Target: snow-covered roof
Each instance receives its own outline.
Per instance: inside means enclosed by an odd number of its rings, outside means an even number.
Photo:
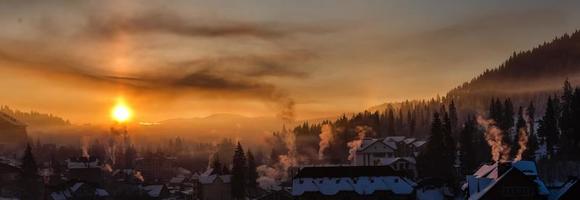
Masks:
[[[99,196],[100,197],[104,197],[109,196],[109,194],[106,190],[97,188],[95,191],[95,195]]]
[[[143,187],[143,191],[144,189],[150,197],[159,197],[163,189],[164,185],[148,185]]]
[[[174,177],[170,179],[169,183],[176,184],[178,184],[184,182],[185,178],[186,177]]]
[[[384,141],[382,142],[391,148],[391,149],[396,150],[397,148],[397,146],[395,142],[389,141]]]
[[[219,178],[222,182],[226,183],[230,183],[231,181],[231,175],[218,175],[215,174],[211,175],[203,175],[199,176],[199,182],[202,184],[211,184],[215,182]]]
[[[406,137],[404,136],[391,136],[387,137],[383,140],[385,141],[400,142],[406,139]]]
[[[376,191],[390,191],[396,194],[411,194],[414,189],[415,183],[408,179],[401,177],[398,172],[387,166],[338,166],[326,167],[303,167],[293,179],[292,191],[292,195],[297,196],[301,195],[306,192],[318,192],[324,195],[334,195],[340,192],[355,192],[363,195],[372,194]]]
[[[53,192],[49,195],[55,200],[61,200],[74,199],[74,193],[85,184],[81,182],[76,182],[78,183],[74,183],[71,187],[67,188],[62,191]],[[94,195],[98,197],[105,197],[109,196],[109,194],[106,190],[99,188],[95,188],[95,193]]]
[[[416,164],[416,162],[415,158],[409,157],[396,157],[392,158],[387,158],[381,159],[381,164],[384,165],[390,165],[396,162],[401,160],[407,162],[414,164]]]
[[[377,139],[371,138],[364,138],[361,143],[360,148],[359,146],[358,150],[362,150],[366,148],[372,144],[378,141]]]
[[[515,161],[511,164],[525,174],[529,176],[536,176],[538,175],[536,166],[534,162],[532,161],[526,161],[522,160],[518,161]]]
[[[72,169],[91,168],[100,168],[98,159],[94,157],[87,158],[81,157],[83,158],[74,158],[66,160],[68,169]]]
[[[360,177],[320,178],[299,178],[293,180],[292,195],[295,196],[299,196],[307,192],[315,192],[329,196],[335,195],[340,192],[355,192],[361,195],[369,195],[379,191],[389,191],[395,194],[400,195],[412,194],[414,189],[413,184],[410,180],[395,176],[385,176],[371,177],[364,176]]]
[[[523,161],[519,160],[521,161],[516,161],[498,164],[497,162],[492,164],[487,164],[483,165],[472,175],[467,176],[466,183],[462,187],[463,191],[469,189],[469,199],[478,199],[482,197],[488,191],[498,182],[509,173],[513,170],[516,170],[520,172],[524,175],[532,178],[537,187],[538,195],[549,195],[549,191],[545,185],[540,179],[537,175],[537,168],[535,162],[531,161]],[[499,168],[506,167],[505,172],[501,172]]]
[[[395,142],[383,140],[368,138],[366,138],[362,140],[361,144],[357,150],[358,151],[363,151],[369,147],[375,144],[382,144],[390,148],[391,149],[396,150],[397,148],[397,146]]]
[[[412,143],[415,147],[420,147],[424,145],[425,143],[426,145],[426,141],[418,140]]]
[[[195,179],[195,180],[199,179],[200,175],[198,172],[197,172],[193,173],[193,175],[191,177],[191,179]]]
[[[569,191],[574,185],[578,184],[578,179],[576,179],[574,178],[565,183],[559,190],[551,194],[548,199],[551,200],[557,200],[561,199],[561,197]]]
[[[410,144],[416,141],[418,139],[414,138],[406,138],[404,141],[405,144]]]

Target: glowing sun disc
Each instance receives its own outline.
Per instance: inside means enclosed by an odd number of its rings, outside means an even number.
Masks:
[[[118,103],[113,109],[111,113],[112,118],[116,121],[122,123],[120,122],[125,122],[129,120],[131,118],[132,114],[132,112],[130,108],[124,104],[122,103]]]

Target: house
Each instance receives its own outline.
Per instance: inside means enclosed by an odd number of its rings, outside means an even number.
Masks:
[[[352,164],[358,166],[370,166],[379,165],[382,159],[389,158],[394,158],[396,153],[397,147],[396,143],[392,141],[386,141],[386,139],[364,138],[361,143],[361,144],[357,149]]]
[[[574,177],[569,179],[566,183],[564,183],[560,189],[554,192],[550,195],[549,200],[574,200],[580,198],[580,184],[578,178]]]
[[[21,189],[17,187],[17,183],[20,179],[22,171],[18,164],[13,160],[7,159],[0,157],[0,199],[19,196]]]
[[[49,198],[53,200],[61,200],[84,199],[93,199],[97,200],[102,199],[108,199],[110,195],[107,191],[95,185],[81,182],[72,182],[65,187],[61,190],[50,193]]]
[[[146,153],[144,157],[137,158],[135,162],[135,169],[142,172],[144,179],[147,183],[157,183],[166,182],[170,180],[174,176],[176,172],[176,158],[174,157],[164,155],[163,153],[158,152],[156,153]]]
[[[292,180],[292,196],[299,200],[304,199],[405,199],[414,199],[414,187],[416,184],[388,166],[324,166],[322,167],[303,167]]]
[[[389,166],[393,169],[397,171],[403,172],[407,175],[411,177],[417,177],[416,159],[413,157],[396,157],[394,158],[387,158],[382,160],[380,164],[380,165],[385,166]]]
[[[415,158],[422,149],[426,141],[419,140],[415,138],[407,138],[403,136],[391,136],[393,137],[379,138],[365,138],[361,141],[361,145],[357,149],[354,157],[352,161],[352,165],[359,166],[390,166],[396,170],[405,172],[412,177],[417,177],[416,161]]]
[[[462,188],[466,192],[466,197],[471,200],[482,199],[547,199],[549,192],[545,185],[538,176],[537,169],[534,161],[514,161],[512,162],[496,162],[492,164],[483,165],[472,175],[467,176],[466,182]]]
[[[150,199],[163,199],[169,197],[170,195],[168,188],[163,184],[159,184],[155,185],[151,185],[143,186],[142,188],[143,190],[147,195]]]
[[[101,166],[99,160],[95,157],[80,157],[76,158],[72,158],[67,160],[67,178],[70,180],[86,182],[91,183],[102,183],[104,179],[103,180],[103,175]]]
[[[426,142],[415,138],[407,138],[403,136],[391,136],[393,137],[379,138],[364,138],[361,143],[357,148],[352,164],[358,166],[362,166],[377,165],[382,163],[382,159],[388,158],[403,157],[416,157],[423,147]]]
[[[231,175],[227,174],[219,174],[213,173],[213,169],[210,168],[205,172],[199,176],[199,182],[201,186],[200,194],[202,200],[227,200],[231,199]]]
[[[15,150],[19,150],[23,148],[27,141],[28,135],[27,137],[26,125],[9,115],[2,112],[0,112],[0,153],[6,153],[8,154],[15,151]]]

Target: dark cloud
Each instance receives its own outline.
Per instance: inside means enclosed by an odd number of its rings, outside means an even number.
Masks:
[[[268,23],[254,23],[235,21],[206,21],[198,19],[185,18],[174,12],[158,11],[149,11],[130,16],[105,16],[95,15],[88,17],[85,32],[90,35],[105,38],[110,38],[115,36],[120,33],[140,34],[147,33],[168,33],[181,36],[194,37],[232,37],[247,36],[268,39],[273,39],[286,37],[298,34],[322,34],[335,31],[329,28],[302,26],[290,24]]]
[[[84,83],[94,85],[119,86],[136,93],[156,95],[172,95],[176,94],[187,95],[199,95],[211,98],[217,97],[255,99],[265,102],[277,110],[279,117],[285,121],[292,121],[294,117],[294,101],[287,92],[270,83],[263,81],[260,77],[269,74],[277,76],[297,76],[303,72],[289,70],[281,64],[261,65],[254,70],[246,71],[238,71],[219,67],[220,62],[198,61],[195,67],[184,68],[184,66],[168,66],[158,67],[154,70],[131,76],[118,75],[100,71],[95,67],[71,56],[64,56],[60,54],[50,54],[43,50],[35,53],[24,51],[27,47],[21,45],[22,49],[13,47],[7,50],[0,47],[0,62],[2,66],[18,70],[25,70],[46,77],[55,77],[61,81],[69,81],[74,84],[80,84]],[[251,56],[247,58],[239,57],[235,59],[226,59],[228,64],[236,63],[233,61],[251,60],[251,63],[260,61],[260,56]],[[168,73],[169,69],[175,69],[176,72]],[[273,68],[269,70],[265,69],[268,65]],[[257,75],[258,71],[262,75]]]
[[[182,69],[195,68],[195,69],[204,68],[211,68],[215,71],[226,69],[225,72],[234,72],[240,75],[259,78],[267,76],[272,77],[303,78],[307,78],[309,74],[301,69],[299,65],[311,59],[315,54],[308,52],[290,52],[282,55],[253,55],[237,56],[215,57],[207,57],[171,64],[178,66]]]

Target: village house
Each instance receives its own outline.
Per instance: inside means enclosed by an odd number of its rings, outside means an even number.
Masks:
[[[15,197],[19,194],[20,190],[16,186],[17,181],[19,181],[21,177],[22,171],[19,165],[16,161],[6,158],[0,157],[0,199],[5,198],[10,198]]]
[[[467,175],[466,182],[462,187],[467,197],[470,200],[489,199],[547,199],[550,192],[538,176],[538,172],[535,162],[531,161],[515,161],[511,162],[496,162],[492,164],[483,165],[472,175]]]
[[[210,168],[200,175],[198,180],[200,185],[201,185],[200,194],[202,200],[231,200],[231,175],[227,174],[219,174],[213,173],[213,169]]]
[[[426,141],[419,140],[415,138],[407,138],[403,136],[392,136],[394,137],[378,138],[365,138],[361,141],[361,145],[356,150],[354,157],[352,161],[352,165],[357,166],[389,166],[398,171],[402,171],[408,173],[409,176],[416,177],[417,175],[416,162],[415,158],[422,149]]]
[[[67,179],[73,181],[87,182],[89,183],[102,184],[104,180],[103,172],[101,164],[96,157],[80,157],[76,158],[72,158],[67,160]]]
[[[400,173],[387,166],[324,166],[320,167],[303,167],[292,180],[292,190],[291,194],[298,200],[307,199],[350,199],[354,200],[359,199],[413,199],[415,183],[405,177]]]
[[[164,153],[157,152],[155,153],[146,153],[143,157],[135,159],[135,169],[141,172],[144,178],[146,183],[162,183],[167,182],[175,175],[176,171],[176,158],[162,154]]]

